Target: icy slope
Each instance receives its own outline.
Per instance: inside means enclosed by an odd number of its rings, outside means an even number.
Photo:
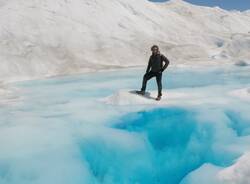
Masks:
[[[56,0],[10,0],[8,1],[0,1],[0,77],[2,81],[18,80],[62,74],[67,74],[113,67],[120,67],[144,65],[150,53],[148,49],[152,44],[157,43],[162,47],[162,51],[172,60],[172,64],[176,63],[203,62],[211,62],[210,59],[229,60],[235,61],[239,58],[245,60],[249,59],[249,53],[246,52],[249,47],[249,41],[245,41],[245,37],[249,38],[250,24],[250,17],[248,12],[229,12],[216,7],[212,8],[195,6],[180,0],[175,0],[164,3],[155,3],[144,0]],[[232,35],[237,34],[243,35],[239,38]],[[243,52],[239,51],[243,46]]]

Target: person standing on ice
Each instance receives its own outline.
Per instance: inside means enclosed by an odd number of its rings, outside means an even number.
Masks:
[[[157,45],[153,45],[151,48],[152,54],[149,59],[149,60],[146,72],[143,78],[142,86],[141,90],[137,92],[137,93],[141,95],[145,95],[145,92],[148,79],[149,81],[152,77],[156,77],[156,80],[158,88],[158,95],[156,99],[157,101],[161,100],[162,92],[162,75],[163,71],[167,68],[169,64],[169,60],[162,54],[160,53],[159,48]]]

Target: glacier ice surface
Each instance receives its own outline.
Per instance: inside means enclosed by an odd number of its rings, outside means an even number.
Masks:
[[[51,184],[58,183],[62,184],[95,183],[147,183],[196,184],[201,178],[206,178],[206,183],[218,183],[235,181],[226,175],[224,169],[232,167],[243,154],[250,150],[250,130],[249,101],[231,94],[249,86],[249,67],[234,67],[212,68],[206,69],[170,68],[164,75],[164,94],[167,98],[169,94],[185,94],[185,98],[175,98],[171,104],[166,103],[162,105],[137,103],[122,105],[114,103],[108,104],[102,100],[118,93],[122,89],[138,89],[141,83],[141,77],[144,71],[139,69],[130,69],[79,75],[15,83],[11,85],[19,89],[17,103],[0,104],[0,184]],[[149,92],[155,90],[155,81],[151,80],[148,87]],[[186,103],[193,100],[192,92],[200,103]],[[119,94],[117,98],[125,98]],[[128,97],[134,99],[133,95]]]

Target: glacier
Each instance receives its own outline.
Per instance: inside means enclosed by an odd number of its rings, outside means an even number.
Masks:
[[[229,11],[216,7],[197,6],[181,0],[172,0],[162,3],[154,3],[147,0],[74,0],[0,0],[0,184],[100,184],[129,184],[133,183],[170,184],[250,184],[250,85],[250,11]],[[142,67],[146,65],[150,52],[149,48],[154,44],[159,44],[161,51],[170,59],[171,64],[163,78],[164,89],[162,101],[158,102],[153,100],[157,93],[154,81],[150,81],[148,87],[149,93],[146,98],[133,94],[133,90],[140,88],[142,77],[145,71]]]
[[[212,183],[216,184],[235,183],[245,184],[248,179],[249,168],[243,166],[249,163],[250,128],[249,101],[244,99],[244,96],[234,95],[236,91],[247,91],[245,86],[249,86],[249,67],[225,66],[217,67],[193,69],[189,68],[172,67],[164,75],[164,94],[165,101],[161,104],[144,102],[155,100],[143,98],[128,92],[139,87],[144,70],[139,68],[118,70],[58,77],[12,83],[10,87],[15,91],[16,99],[11,96],[1,103],[0,115],[0,184],[35,184],[70,183],[74,184],[87,183],[160,183],[185,184]],[[155,85],[154,81],[149,81],[149,90],[153,97]]]
[[[150,52],[149,48],[154,44],[158,44],[162,52],[172,61],[171,65],[186,65],[190,66],[197,65],[219,65],[239,63],[249,64],[250,34],[250,19],[249,12],[227,11],[217,7],[205,7],[193,5],[181,0],[173,0],[163,3],[154,3],[147,0],[112,0],[106,1],[94,0],[28,0],[24,1],[16,0],[2,1],[0,3],[0,83],[60,75],[75,74],[90,71],[94,72],[105,69],[138,66],[144,66]]]

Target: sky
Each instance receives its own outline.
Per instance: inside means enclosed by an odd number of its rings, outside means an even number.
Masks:
[[[184,0],[193,4],[194,4],[206,6],[210,6],[215,7],[213,6],[218,6],[224,9],[231,10],[239,10],[241,11],[250,9],[250,0]],[[150,1],[155,1],[160,2],[167,1],[165,0],[152,0]]]

